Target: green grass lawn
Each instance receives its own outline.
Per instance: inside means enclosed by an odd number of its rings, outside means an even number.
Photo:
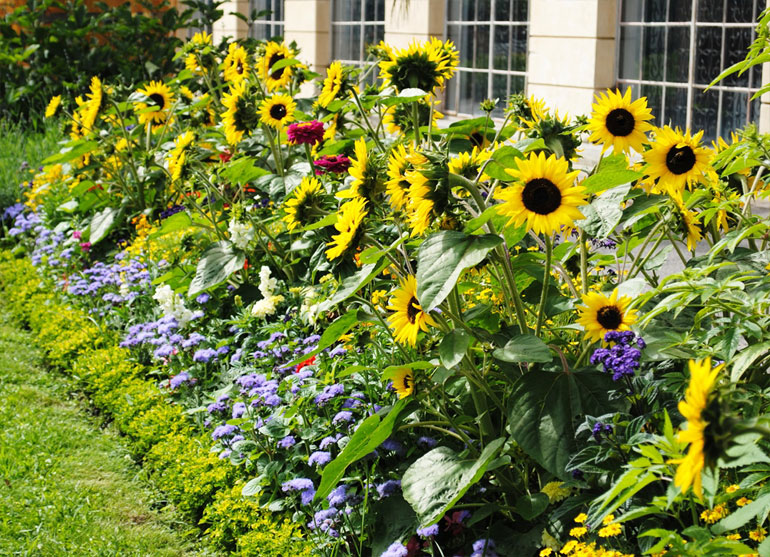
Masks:
[[[81,556],[171,556],[204,554],[186,541],[183,532],[192,528],[175,519],[171,512],[153,512],[152,507],[162,507],[160,495],[140,479],[141,471],[137,468],[111,428],[100,429],[97,420],[87,415],[83,402],[73,390],[73,384],[59,374],[44,371],[29,335],[10,324],[7,315],[0,313],[0,494],[0,555]]]

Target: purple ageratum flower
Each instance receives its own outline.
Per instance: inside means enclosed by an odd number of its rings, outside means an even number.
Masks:
[[[498,554],[494,551],[495,547],[495,542],[491,539],[479,539],[473,543],[472,548],[473,552],[470,557],[498,557]]]
[[[316,396],[315,403],[319,406],[323,406],[330,400],[337,396],[343,394],[345,389],[343,384],[333,384],[325,387],[322,393]]]
[[[302,340],[302,344],[306,346],[316,343],[320,340],[321,336],[317,334],[313,334]]]
[[[287,138],[290,143],[297,145],[303,144],[313,146],[321,142],[324,134],[324,124],[316,119],[312,121],[293,123],[288,126],[287,131]]]
[[[613,380],[617,381],[625,377],[633,377],[640,365],[641,349],[646,345],[643,340],[639,343],[640,338],[635,340],[635,334],[631,331],[611,331],[605,334],[605,342],[615,344],[609,348],[600,348],[595,350],[590,359],[591,364],[595,365],[601,363],[606,373],[612,373]]]
[[[241,418],[246,411],[247,408],[244,402],[237,402],[233,405],[232,412],[232,418],[235,419]]]
[[[391,496],[400,491],[401,487],[401,480],[388,480],[378,485],[377,484],[376,489],[381,499]]]
[[[200,304],[205,304],[209,301],[210,301],[211,297],[208,293],[202,293],[196,297],[196,302]]]
[[[431,437],[425,436],[421,436],[416,441],[418,446],[424,449],[431,449],[437,445],[437,441]]]
[[[346,411],[344,410],[339,412],[333,417],[332,422],[333,424],[338,425],[341,423],[345,423],[349,422],[353,419],[353,415],[351,411]]]
[[[282,490],[285,492],[299,491],[301,495],[301,502],[303,505],[307,505],[311,503],[315,495],[315,491],[313,483],[310,479],[304,478],[297,478],[287,481],[282,484]]]
[[[429,538],[438,535],[439,529],[438,523],[425,528],[421,528],[416,530],[417,535],[423,538]]]
[[[169,387],[172,389],[177,389],[183,384],[189,381],[191,376],[186,372],[182,372],[177,375],[171,378],[169,382]]]
[[[181,342],[181,346],[184,348],[188,348],[196,346],[202,342],[206,341],[206,337],[196,332],[192,332],[187,339]]]
[[[313,465],[323,466],[327,464],[331,461],[331,453],[326,451],[314,451],[310,456],[308,460],[308,464],[312,466]]]
[[[594,425],[592,429],[592,434],[594,438],[597,442],[601,441],[602,434],[607,434],[612,433],[613,429],[612,425],[608,424],[604,424],[598,420]]]
[[[228,424],[224,424],[217,427],[212,433],[212,439],[217,440],[227,437],[232,436],[241,430],[237,426]]]
[[[164,344],[158,348],[154,352],[154,358],[166,358],[172,355],[175,349],[172,345],[168,344]]]
[[[338,345],[330,351],[329,352],[329,356],[331,357],[335,357],[343,355],[347,353],[347,349],[342,345]]]
[[[409,554],[407,547],[400,542],[396,541],[391,544],[386,550],[386,551],[382,553],[380,557],[405,557]]]
[[[228,345],[223,345],[216,350],[218,356],[222,356],[228,354],[230,350],[230,349]]]
[[[193,361],[203,363],[208,363],[212,359],[216,359],[217,355],[217,351],[213,349],[200,349],[195,352],[193,357]]]
[[[291,435],[287,435],[276,444],[280,448],[286,449],[290,448],[296,444],[296,440],[295,437]]]
[[[335,436],[328,436],[322,439],[319,445],[320,449],[325,449],[338,441],[342,436],[342,434],[339,434]]]
[[[348,499],[347,490],[347,486],[343,484],[334,489],[327,497],[327,499],[332,507],[338,507],[344,504]]]
[[[405,453],[405,450],[402,444],[391,437],[384,441],[380,446],[382,448],[385,450],[394,452],[398,455],[401,455]]]

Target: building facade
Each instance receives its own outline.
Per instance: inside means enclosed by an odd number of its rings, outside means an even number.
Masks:
[[[282,35],[287,42],[295,41],[302,51],[301,59],[320,74],[333,59],[364,66],[367,46],[383,40],[398,48],[433,36],[454,41],[461,55],[457,73],[445,89],[443,109],[447,114],[478,115],[480,101],[491,97],[503,100],[515,92],[542,98],[562,113],[589,114],[595,94],[608,88],[631,87],[636,96],[646,95],[658,123],[705,130],[710,139],[753,121],[764,131],[770,131],[770,97],[749,100],[762,84],[770,82],[770,70],[757,68],[740,76],[733,75],[707,91],[706,87],[720,72],[742,58],[755,37],[755,20],[770,0],[231,0],[223,6],[226,15],[214,27],[215,36],[270,38]],[[262,14],[251,26],[231,13],[248,14],[255,10]]]

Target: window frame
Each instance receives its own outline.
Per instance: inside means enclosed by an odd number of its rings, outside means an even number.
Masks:
[[[268,41],[276,37],[284,37],[284,18],[276,19],[277,8],[280,6],[280,12],[285,16],[285,5],[284,0],[267,0],[270,4],[271,13],[268,19],[261,19],[253,21],[249,24],[248,29],[247,37],[255,39]],[[257,27],[268,28],[268,34],[263,37],[258,37],[255,31]],[[253,7],[257,0],[249,0],[249,16],[257,8]]]

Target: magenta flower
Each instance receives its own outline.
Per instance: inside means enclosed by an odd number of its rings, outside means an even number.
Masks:
[[[329,172],[336,173],[346,173],[351,164],[350,159],[343,155],[338,155],[328,156],[328,155],[314,161],[314,165],[317,167],[315,172],[318,176]]]
[[[289,125],[287,129],[287,136],[290,143],[298,145],[301,144],[307,144],[312,146],[322,141],[324,132],[324,126],[322,122],[315,120],[310,121],[295,123]]]

